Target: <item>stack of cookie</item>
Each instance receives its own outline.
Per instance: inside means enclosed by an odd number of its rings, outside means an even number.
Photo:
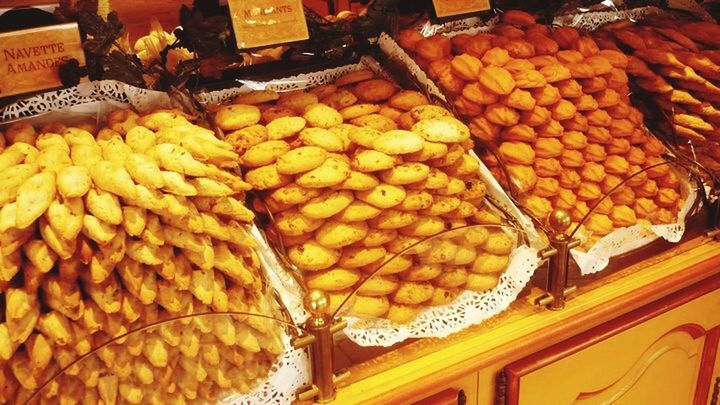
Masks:
[[[679,23],[675,20],[654,18],[632,25],[610,25],[593,34],[601,48],[619,50],[629,54],[627,70],[638,87],[645,91],[650,105],[659,107],[662,114],[657,114],[657,110],[645,112],[655,116],[658,122],[667,122],[667,134],[692,141],[692,151],[686,142],[678,142],[679,146],[712,171],[720,175],[720,111],[716,107],[720,101],[720,88],[716,84],[720,77],[720,52],[716,49],[720,43],[720,28],[717,24],[704,22]]]
[[[479,162],[468,153],[472,146],[469,129],[443,108],[431,105],[420,92],[399,90],[394,83],[375,77],[370,70],[357,70],[338,77],[337,82],[302,91],[277,94],[269,91],[254,92],[238,96],[231,105],[218,107],[216,119],[239,154],[245,180],[262,193],[263,206],[255,206],[258,211],[270,210],[278,234],[273,236],[286,247],[289,260],[303,272],[307,287],[329,291],[334,308],[359,287],[351,314],[373,317],[385,317],[397,322],[407,322],[424,306],[450,303],[463,289],[482,291],[493,289],[506,265],[515,241],[498,228],[476,228],[456,232],[450,237],[405,250],[427,238],[449,229],[472,224],[501,224],[500,218],[484,208],[485,185],[478,177]],[[223,116],[234,116],[234,125],[223,125]],[[380,268],[379,273],[368,280],[369,275]]]
[[[126,109],[109,113],[106,127],[97,131],[93,124],[70,126],[52,122],[39,130],[24,122],[11,125],[0,138],[5,147],[0,156],[3,171],[0,192],[0,289],[5,307],[0,328],[1,387],[0,402],[13,399],[21,403],[53,375],[107,341],[151,323],[190,314],[217,311],[247,311],[272,316],[262,292],[261,272],[253,238],[243,228],[254,216],[241,202],[248,184],[228,170],[237,166],[237,156],[230,145],[215,138],[212,131],[192,124],[192,118],[178,111],[158,111],[140,116]],[[213,317],[170,324],[107,349],[63,373],[41,395],[49,402],[76,403],[89,398],[99,398],[105,403],[150,401],[149,392],[161,403],[191,399],[217,399],[220,389],[231,388],[246,391],[267,373],[282,348],[278,325],[259,317],[239,318]],[[225,374],[231,368],[257,370],[252,374]],[[205,357],[214,350],[224,353],[221,357]]]
[[[471,131],[489,150],[482,157],[498,179],[518,194],[522,205],[540,220],[545,220],[554,207],[569,211],[575,221],[581,221],[594,205],[599,204],[583,225],[596,239],[615,229],[641,223],[668,223],[673,221],[681,205],[678,176],[667,166],[659,166],[635,176],[643,168],[663,162],[664,146],[642,127],[643,115],[629,104],[625,54],[611,50],[600,51],[594,41],[573,28],[558,28],[551,32],[549,28],[535,23],[533,17],[523,12],[511,11],[503,14],[503,22],[490,33],[480,33],[473,36],[461,34],[450,38],[440,35],[424,38],[414,31],[401,32],[399,39],[400,45],[410,52],[452,101],[460,114],[468,120]],[[632,178],[605,200],[601,198],[623,180]],[[505,180],[506,170],[511,182]]]

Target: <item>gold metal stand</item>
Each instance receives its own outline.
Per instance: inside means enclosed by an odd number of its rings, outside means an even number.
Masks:
[[[349,372],[344,372],[338,375],[334,375],[334,350],[333,335],[347,326],[346,321],[339,319],[333,319],[327,314],[330,303],[328,294],[320,290],[310,290],[304,299],[304,305],[310,315],[303,328],[308,333],[293,340],[292,344],[296,348],[310,347],[309,351],[312,368],[312,385],[297,395],[301,401],[313,400],[319,403],[329,402],[335,399],[338,384],[349,377]]]
[[[709,208],[709,217],[708,230],[705,235],[710,238],[720,239],[720,189],[714,189],[709,193],[708,200],[715,200],[710,203]]]
[[[545,306],[551,310],[559,310],[565,307],[566,297],[576,290],[576,286],[567,287],[568,274],[570,255],[570,249],[577,247],[580,243],[579,239],[570,239],[566,233],[572,222],[571,218],[566,211],[559,210],[554,210],[548,219],[548,224],[552,232],[550,236],[550,246],[539,252],[540,257],[544,259],[548,259],[548,276],[546,289],[547,293],[543,296],[538,298],[535,303],[538,305]]]

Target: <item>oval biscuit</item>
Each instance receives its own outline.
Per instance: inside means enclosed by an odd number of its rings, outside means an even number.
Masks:
[[[316,146],[324,149],[330,152],[342,152],[345,148],[343,139],[331,131],[323,128],[305,128],[300,132],[299,139],[302,143],[308,146]]]
[[[361,275],[358,271],[340,268],[332,268],[332,269],[309,273],[305,275],[304,279],[306,286],[310,289],[318,289],[326,291],[336,291],[349,288],[356,284],[360,279]]]
[[[350,174],[350,167],[345,161],[333,157],[329,157],[320,166],[297,177],[296,181],[300,186],[310,188],[324,188],[333,186],[342,183]]]
[[[285,117],[280,117],[273,120],[266,125],[269,139],[283,139],[294,135],[301,131],[306,126],[306,121],[302,117],[290,116],[283,116]]]
[[[368,232],[368,227],[365,222],[343,223],[338,221],[330,220],[317,229],[315,236],[317,241],[322,245],[329,248],[339,248],[349,245],[364,239]]]
[[[354,199],[352,191],[342,190],[337,191],[330,191],[318,197],[314,198],[302,205],[298,210],[304,215],[311,218],[328,218],[344,210]]]
[[[393,207],[401,203],[406,198],[406,193],[403,187],[386,184],[381,184],[370,190],[356,192],[356,197],[360,200],[370,204],[379,208],[385,209]]]
[[[302,146],[285,153],[277,159],[277,168],[280,173],[289,175],[303,173],[318,167],[323,164],[327,157],[327,152],[326,150],[316,146]]]
[[[413,132],[404,130],[390,130],[375,138],[372,145],[373,149],[391,155],[404,154],[416,152],[422,150],[424,142],[423,138],[419,135]]]
[[[381,172],[381,178],[383,182],[395,185],[402,185],[420,182],[426,179],[430,173],[430,169],[427,165],[417,162],[411,162],[398,165],[386,171]]]

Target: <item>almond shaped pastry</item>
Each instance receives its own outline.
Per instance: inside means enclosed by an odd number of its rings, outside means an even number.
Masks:
[[[459,95],[462,91],[466,83],[461,79],[457,77],[451,72],[447,72],[440,75],[436,80],[440,88],[446,92],[451,94],[454,96]]]
[[[526,165],[532,165],[536,154],[531,146],[522,142],[503,142],[499,148],[499,153],[504,162]]]
[[[451,62],[451,68],[453,73],[458,77],[466,81],[473,81],[477,80],[482,67],[482,63],[479,58],[469,54],[465,53],[454,57]]]
[[[450,60],[441,58],[432,61],[428,66],[427,71],[428,76],[433,79],[437,79],[441,76],[447,74],[452,74],[452,66]]]
[[[620,96],[615,90],[611,89],[606,89],[602,91],[594,94],[594,96],[600,108],[604,108],[612,106],[618,104],[621,100]]]
[[[632,206],[635,213],[638,218],[647,218],[653,215],[658,209],[658,207],[652,199],[648,198],[641,198],[636,199]]]
[[[603,57],[610,62],[613,67],[622,69],[626,68],[628,64],[628,60],[627,56],[623,53],[619,51],[611,49],[604,49],[599,51],[599,55]]]
[[[623,155],[627,154],[631,150],[631,146],[629,140],[625,138],[613,138],[610,144],[606,145],[606,151],[608,154]]]
[[[507,95],[517,86],[516,82],[511,73],[502,67],[490,65],[492,66],[487,66],[481,69],[478,79],[481,84],[492,92],[498,95]]]
[[[588,206],[596,213],[608,215],[612,210],[614,204],[610,198],[605,198],[601,197],[601,198],[587,202]]]
[[[536,158],[533,166],[535,171],[538,176],[549,177],[553,177],[557,176],[561,173],[562,167],[558,159],[550,158]]]
[[[560,122],[553,119],[551,119],[548,123],[540,126],[535,129],[539,137],[551,138],[552,137],[557,138],[562,136],[564,129]]]
[[[575,189],[579,187],[582,181],[580,175],[575,170],[569,169],[563,169],[559,176],[559,183],[562,188],[571,189]]]
[[[627,67],[627,71],[630,75],[642,77],[646,78],[656,76],[656,75],[648,66],[643,60],[633,55],[629,55],[631,56],[627,56],[628,62]]]
[[[646,182],[649,178],[647,172],[643,171],[641,167],[637,165],[630,165],[629,175],[627,179],[626,184],[630,187],[636,187],[640,186]]]
[[[575,150],[563,150],[560,160],[562,165],[567,168],[577,168],[582,167],[585,163],[584,157],[582,152]]]
[[[665,187],[660,187],[656,196],[655,199],[656,204],[660,207],[673,207],[680,198],[680,195],[674,189]]]
[[[676,135],[693,140],[698,141],[705,141],[706,137],[693,129],[685,127],[681,125],[673,124],[673,129]]]
[[[556,64],[560,64],[560,63],[555,56],[552,56],[557,52],[550,54],[545,54],[536,56],[529,59],[530,62],[537,68],[541,68],[550,65]]]
[[[536,105],[541,106],[548,106],[557,103],[562,97],[558,88],[552,85],[548,84],[540,88],[531,89],[530,91],[536,101]]]
[[[639,186],[634,188],[634,190],[636,197],[649,198],[653,198],[658,195],[659,189],[657,183],[653,180],[648,180]]]
[[[587,36],[583,36],[573,43],[573,48],[579,52],[586,58],[591,57],[599,52],[599,48],[596,42],[591,37]]]
[[[586,202],[578,200],[572,209],[570,213],[571,217],[573,221],[578,222],[584,219],[585,215],[589,214],[589,208]]]
[[[633,132],[633,133],[629,139],[631,145],[635,145],[644,144],[647,140],[647,136],[645,132],[642,128],[636,128]]]
[[[615,227],[627,227],[635,225],[637,222],[637,218],[635,213],[629,206],[625,205],[617,205],[612,208],[609,217]]]
[[[528,111],[522,111],[520,115],[520,122],[529,126],[534,127],[540,126],[548,123],[551,119],[551,113],[547,108],[536,105],[532,110]]]
[[[646,156],[644,151],[640,148],[632,145],[630,149],[627,153],[625,157],[628,162],[632,165],[640,166],[646,163]]]
[[[613,188],[617,187],[622,182],[622,178],[614,175],[606,175],[604,179],[601,184],[601,190],[603,194],[607,194],[611,192]]]
[[[503,96],[500,100],[501,103],[509,107],[512,107],[522,111],[528,111],[533,110],[536,104],[536,100],[532,96],[532,95],[529,91],[516,88],[511,93],[506,96]]]
[[[559,64],[546,65],[548,66],[541,67],[537,70],[546,78],[547,83],[553,83],[573,78],[571,72],[567,67]]]
[[[559,63],[552,55],[556,54],[559,48],[558,44],[553,40],[547,36],[540,33],[527,32],[525,35],[525,39],[533,45],[535,50],[536,55],[542,55],[540,57],[545,57],[547,56],[555,59],[555,63]],[[539,58],[537,57],[530,58],[532,59]],[[538,66],[534,61],[533,63]]]
[[[642,125],[644,121],[644,117],[642,113],[637,109],[631,106],[630,111],[630,112],[627,118],[629,121],[633,123],[636,127]]]
[[[598,109],[598,103],[590,94],[586,94],[574,99],[572,99],[578,111],[592,111]]]
[[[573,117],[577,111],[577,110],[574,104],[568,100],[562,99],[555,104],[548,107],[551,112],[553,119],[560,121],[569,119]]]
[[[570,130],[572,131],[565,131],[562,136],[561,141],[565,149],[576,150],[582,150],[588,145],[588,141],[586,136],[582,132],[576,131]],[[588,160],[587,158],[584,160]]]
[[[672,188],[674,189],[680,184],[680,180],[673,170],[669,170],[667,174],[657,179],[657,184],[662,187]]]
[[[605,90],[608,86],[607,80],[601,77],[597,76],[591,78],[578,80],[582,88],[583,92],[589,94],[596,93]]]
[[[624,102],[621,102],[615,105],[605,108],[605,110],[612,118],[616,119],[620,119],[628,117],[630,113],[631,109],[630,105]]]
[[[500,132],[501,127],[489,121],[483,116],[473,118],[471,122],[470,120],[469,128],[472,135],[483,141],[488,142],[494,143],[498,139]]]
[[[460,96],[453,101],[453,104],[459,114],[468,117],[473,117],[477,116],[482,115],[484,110],[482,105],[469,100],[463,96]],[[383,115],[383,111],[382,108],[380,114]]]
[[[529,191],[534,187],[537,181],[537,177],[532,166],[511,163],[506,165],[506,168],[514,184],[518,187],[518,192],[523,193]]]
[[[613,120],[611,116],[603,109],[597,109],[593,111],[584,114],[587,119],[589,124],[595,126],[607,127],[611,125]]]
[[[652,156],[654,157],[658,157],[667,151],[661,141],[654,137],[650,136],[646,136],[645,142],[643,145],[643,149],[648,157]]]
[[[606,158],[607,154],[603,145],[594,143],[592,143],[587,145],[587,146],[583,151],[583,156],[586,161],[591,162],[603,162]]]
[[[537,181],[533,190],[534,194],[541,197],[546,197],[546,198],[555,196],[559,190],[559,183],[557,179],[550,177],[538,177]]]
[[[576,192],[578,200],[585,201],[594,200],[602,197],[602,193],[599,184],[594,182],[582,181],[580,185]]]
[[[491,35],[473,35],[463,46],[463,50],[468,53],[481,59],[486,52],[492,48]],[[506,54],[509,59],[509,56],[504,49],[502,49]],[[487,61],[481,60],[485,66],[486,62]]]
[[[487,120],[493,123],[503,126],[511,126],[516,124],[519,122],[520,114],[514,109],[501,104],[492,104],[487,107],[485,111],[485,116]]]
[[[464,86],[462,92],[462,96],[466,98],[470,101],[482,105],[488,105],[492,104],[497,103],[499,99],[498,95],[488,89],[478,82],[472,82]]]
[[[701,131],[712,131],[714,130],[713,126],[705,121],[700,117],[696,115],[690,114],[673,114],[673,123],[686,127]]]
[[[502,66],[510,60],[509,53],[504,49],[498,47],[494,47],[490,49],[483,51],[481,59],[482,63],[486,66],[491,65],[498,66]],[[472,51],[469,48],[468,51]]]
[[[572,210],[577,202],[577,197],[574,191],[560,187],[557,193],[551,200],[552,205],[557,209],[561,209],[569,212]]]
[[[581,177],[583,180],[588,181],[599,183],[604,179],[606,175],[604,167],[600,163],[589,162],[585,164],[580,172]]]
[[[586,63],[569,63],[564,65],[570,70],[573,79],[587,79],[592,78],[595,74],[593,70],[592,66]]]
[[[590,126],[589,127],[586,134],[589,142],[600,144],[608,144],[612,141],[613,137],[609,130],[606,127]]]
[[[535,151],[535,156],[542,158],[552,158],[560,156],[563,152],[564,149],[562,143],[556,138],[538,138],[533,147]]]
[[[551,213],[553,208],[551,203],[549,199],[542,197],[534,195],[526,195],[521,197],[520,198],[520,204],[524,207],[537,218],[543,222]]]
[[[584,94],[581,86],[576,80],[572,79],[566,80],[554,83],[554,85],[558,90],[560,94],[563,98],[575,98],[580,97]]]
[[[629,187],[623,186],[611,194],[610,197],[615,204],[631,205],[634,201],[636,197],[633,190]]]
[[[624,157],[616,155],[609,155],[606,159],[604,163],[605,170],[609,174],[621,175],[622,176],[629,174],[629,163]]]
[[[604,57],[600,55],[594,55],[586,58],[584,62],[589,65],[590,65],[593,71],[596,76],[608,74],[612,71],[613,67],[609,60]]]
[[[584,56],[576,50],[566,49],[557,52],[555,56],[559,62],[564,64],[571,63],[580,63],[584,60]]]
[[[669,209],[663,208],[659,208],[650,218],[651,222],[655,224],[669,224],[674,222],[675,218],[673,214]]]
[[[515,72],[513,75],[516,87],[524,89],[540,88],[546,85],[547,81],[543,75],[539,72],[535,70],[525,70],[523,71]]]
[[[533,143],[538,139],[534,129],[528,125],[522,124],[518,124],[506,129],[501,132],[500,138],[505,141],[520,141],[529,143]]]
[[[673,89],[669,93],[669,101],[673,103],[679,104],[696,105],[700,105],[703,103],[688,92],[683,90]]]
[[[511,73],[524,70],[535,70],[535,65],[528,60],[523,58],[519,59],[511,59],[503,65],[503,68],[507,70]]]
[[[565,131],[578,131],[583,132],[587,131],[590,126],[586,117],[577,111],[573,117],[567,120],[562,121],[561,123]]]
[[[613,68],[610,73],[606,74],[604,77],[608,84],[608,88],[614,89],[620,94],[629,94],[628,84],[629,80],[627,75],[625,71],[617,68]]]
[[[609,129],[613,136],[618,137],[630,137],[633,133],[636,127],[634,123],[627,119],[613,119],[610,125]]]

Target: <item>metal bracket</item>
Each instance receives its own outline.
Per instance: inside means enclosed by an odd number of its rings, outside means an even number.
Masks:
[[[305,296],[304,305],[310,314],[304,328],[307,333],[292,340],[294,348],[303,348],[308,347],[310,356],[312,377],[312,385],[298,393],[298,399],[302,401],[313,400],[318,403],[331,402],[336,396],[337,386],[349,377],[349,371],[344,371],[338,374],[334,374],[334,348],[333,335],[346,327],[347,322],[339,318],[332,319],[327,313],[330,305],[329,296],[322,290],[312,290]]]
[[[548,219],[548,223],[552,231],[550,237],[549,246],[539,252],[539,257],[548,260],[548,276],[546,290],[546,294],[535,300],[535,305],[544,306],[551,310],[559,310],[564,308],[567,296],[578,290],[576,286],[567,287],[567,283],[570,257],[570,249],[580,245],[580,240],[575,238],[571,239],[567,236],[566,232],[571,224],[571,218],[565,211],[559,210],[554,210]]]
[[[708,230],[706,233],[707,237],[716,239],[720,239],[720,189],[714,190],[709,194],[708,199],[710,202],[709,209],[709,213]]]

